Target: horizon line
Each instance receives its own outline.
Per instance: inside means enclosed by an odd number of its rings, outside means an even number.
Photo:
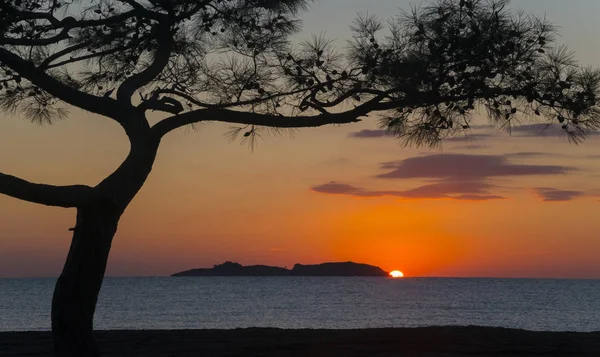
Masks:
[[[382,276],[186,276],[178,277],[170,275],[106,275],[105,278],[174,278],[178,279],[185,278],[259,278],[300,278],[304,277],[311,278],[376,278],[380,279],[383,278],[393,280],[428,279],[468,279],[509,280],[600,280],[600,277],[589,278],[583,277],[525,277],[503,276],[406,276],[402,278],[390,278]],[[0,280],[7,280],[11,279],[15,280],[20,279],[58,279],[58,276],[26,276],[24,277],[0,277]]]

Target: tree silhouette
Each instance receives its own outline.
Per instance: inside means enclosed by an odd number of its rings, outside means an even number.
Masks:
[[[485,108],[489,117],[501,127],[522,116],[539,116],[560,124],[571,139],[579,141],[586,133],[599,127],[597,102],[600,72],[578,67],[567,49],[554,45],[554,27],[544,20],[506,10],[507,0],[440,0],[389,21],[387,34],[381,21],[369,16],[360,16],[352,27],[353,39],[346,53],[337,52],[326,38],[316,37],[294,48],[289,37],[299,29],[298,14],[309,6],[309,0],[81,0],[70,2],[55,0],[0,0],[0,105],[5,112],[19,112],[35,123],[49,123],[66,116],[70,105],[118,122],[130,141],[130,151],[124,162],[98,185],[56,186],[29,182],[7,174],[0,174],[0,193],[43,205],[77,208],[77,216],[70,250],[63,270],[57,282],[52,303],[52,326],[56,356],[100,356],[92,334],[94,312],[112,241],[122,214],[150,174],[161,139],[174,129],[210,122],[224,122],[238,125],[230,134],[252,143],[263,131],[353,123],[373,112],[381,115],[380,125],[408,144],[436,145],[445,137],[468,129],[474,113]],[[151,111],[160,114],[162,119],[152,127],[146,117]]]

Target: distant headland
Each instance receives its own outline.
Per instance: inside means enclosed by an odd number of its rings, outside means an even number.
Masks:
[[[350,262],[331,262],[314,265],[309,265],[295,264],[291,270],[286,268],[262,265],[244,266],[238,263],[232,262],[224,262],[226,263],[216,265],[212,268],[198,268],[176,273],[172,275],[177,277],[194,276],[326,276],[349,277],[388,277],[390,274],[379,267],[365,264]]]

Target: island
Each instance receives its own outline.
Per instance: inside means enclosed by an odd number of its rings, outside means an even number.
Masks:
[[[314,265],[309,265],[295,264],[291,270],[286,268],[262,265],[244,266],[238,263],[232,262],[226,262],[222,264],[216,265],[212,268],[202,268],[187,270],[173,274],[174,277],[207,276],[325,276],[348,277],[388,277],[389,273],[376,266],[366,264],[351,262],[331,262]]]

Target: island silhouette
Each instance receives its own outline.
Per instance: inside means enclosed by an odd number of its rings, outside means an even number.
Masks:
[[[280,267],[261,265],[244,266],[238,263],[229,261],[222,264],[216,265],[212,268],[200,268],[188,270],[172,274],[172,276],[178,277],[201,276],[326,276],[349,277],[388,277],[390,274],[379,267],[362,263],[348,262],[330,262],[313,265],[309,265],[295,264],[292,270]]]

